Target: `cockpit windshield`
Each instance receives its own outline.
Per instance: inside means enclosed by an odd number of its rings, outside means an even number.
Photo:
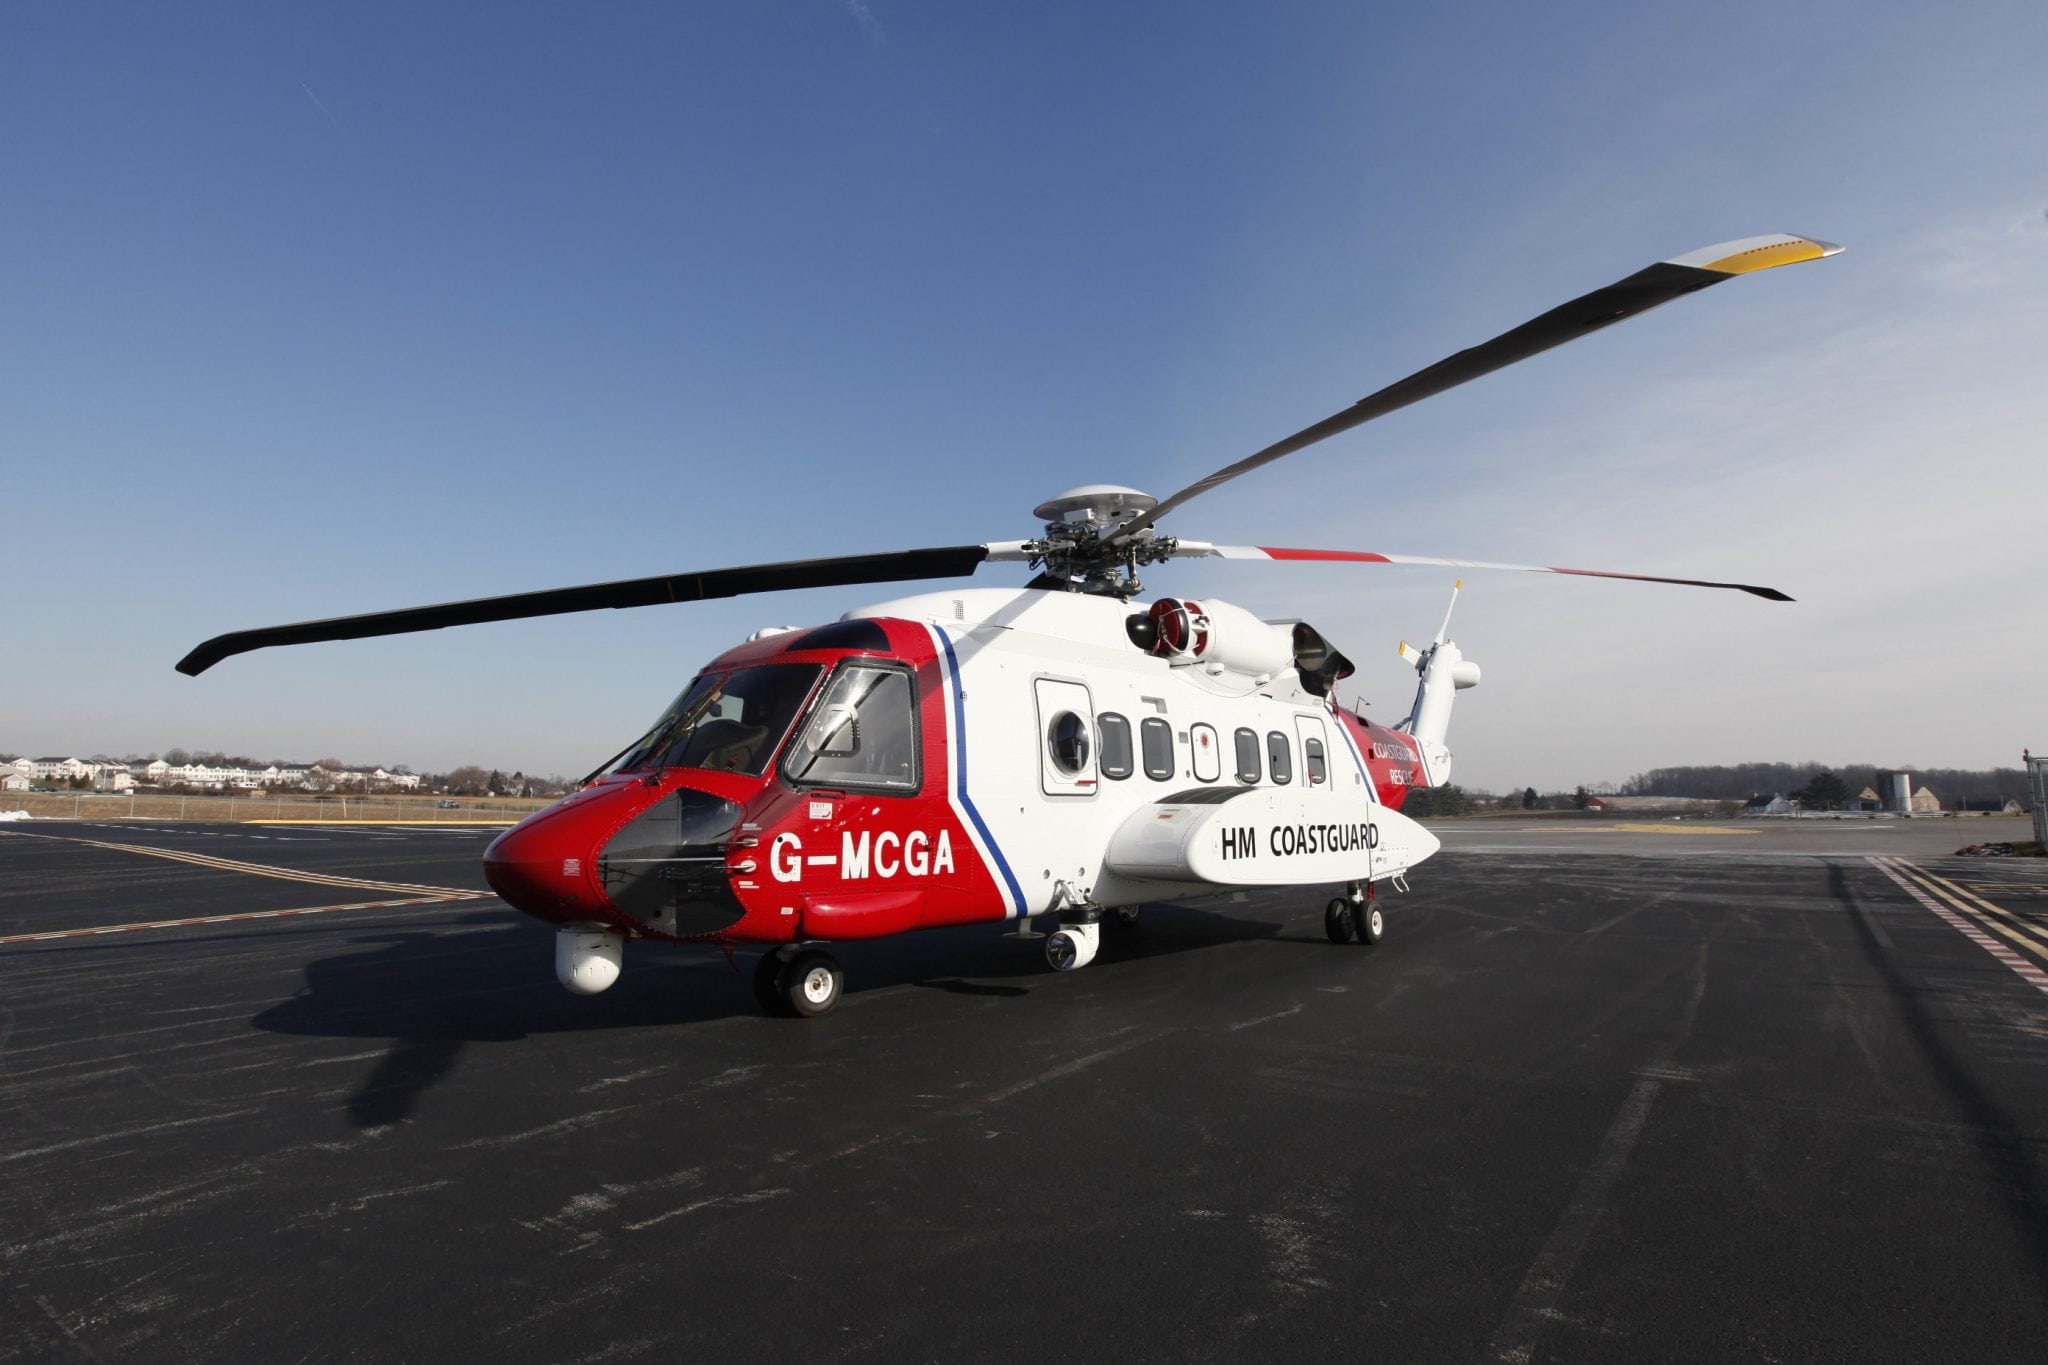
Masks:
[[[760,776],[785,736],[797,712],[819,678],[821,667],[811,664],[771,664],[735,670],[727,676],[701,675],[669,706],[657,723],[612,767],[615,772],[680,766]]]

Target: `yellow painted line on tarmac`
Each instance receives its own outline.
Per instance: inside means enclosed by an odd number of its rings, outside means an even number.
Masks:
[[[322,906],[232,913],[217,915],[137,922],[77,929],[0,936],[0,945],[22,944],[72,938],[93,937],[149,930],[180,928],[273,918],[298,917],[340,912],[441,904],[489,897],[485,892],[463,892],[446,896],[413,897]]]
[[[1618,832],[1672,834],[1691,836],[1753,836],[1761,833],[1762,829],[1725,826],[1712,826],[1674,822],[1670,824],[1623,822],[1596,827],[1614,830]]]
[[[205,868],[338,888],[380,891],[401,895],[443,897],[468,897],[481,894],[470,889],[349,877],[340,875],[313,873],[275,866],[245,862],[180,850],[130,845],[73,837],[7,830],[0,835],[65,842],[114,851],[179,862]]]
[[[1919,884],[1983,926],[2001,935],[2031,954],[2048,962],[2048,932],[2003,907],[1971,893],[1911,862],[1901,859],[1896,861],[1899,869]]]
[[[1984,931],[1985,925],[1980,915],[1961,913],[1935,896],[1917,878],[1906,876],[1907,870],[1918,871],[1916,867],[1902,859],[1872,854],[1866,860],[1920,904],[1980,947],[2038,990],[2048,994],[2048,972],[2035,962],[2008,947]],[[2007,938],[2013,936],[2000,931]]]

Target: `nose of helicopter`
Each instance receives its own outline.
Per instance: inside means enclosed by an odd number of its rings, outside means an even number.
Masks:
[[[527,818],[494,840],[483,855],[485,877],[495,894],[514,907],[537,918],[563,924],[608,920],[610,907],[596,876],[596,859],[604,834],[615,822],[604,789],[586,789]]]
[[[628,778],[599,782],[532,816],[498,837],[484,853],[485,879],[503,900],[530,915],[560,925],[602,925],[631,934],[686,938],[716,935],[736,926],[747,915],[728,874],[726,852],[742,817],[739,803],[673,782]]]

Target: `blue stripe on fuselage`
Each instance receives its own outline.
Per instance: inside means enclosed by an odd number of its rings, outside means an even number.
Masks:
[[[932,626],[931,630],[943,648],[947,664],[948,681],[953,694],[955,721],[955,732],[952,758],[957,799],[979,833],[1014,899],[1015,915],[1022,915],[1026,904],[1021,888],[985,821],[973,803],[967,789],[964,695],[959,679],[958,660],[949,637],[942,627]],[[1012,917],[1012,912],[1006,910],[1006,917]]]

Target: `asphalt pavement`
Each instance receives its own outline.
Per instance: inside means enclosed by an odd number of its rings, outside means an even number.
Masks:
[[[553,982],[552,933],[489,896],[477,862],[491,831],[36,823],[0,830],[0,1360],[1225,1360],[2040,1360],[2048,1333],[2048,991],[2020,970],[2048,963],[2048,872],[2037,861],[1952,859],[1936,821],[1826,833],[1587,829],[1584,822],[1445,822],[1445,850],[1387,902],[1387,939],[1375,949],[1328,944],[1314,893],[1151,909],[1084,971],[1053,974],[1036,944],[960,929],[843,947],[848,996],[821,1021],[763,1017],[751,999],[749,956],[636,944],[611,992],[579,999]]]

